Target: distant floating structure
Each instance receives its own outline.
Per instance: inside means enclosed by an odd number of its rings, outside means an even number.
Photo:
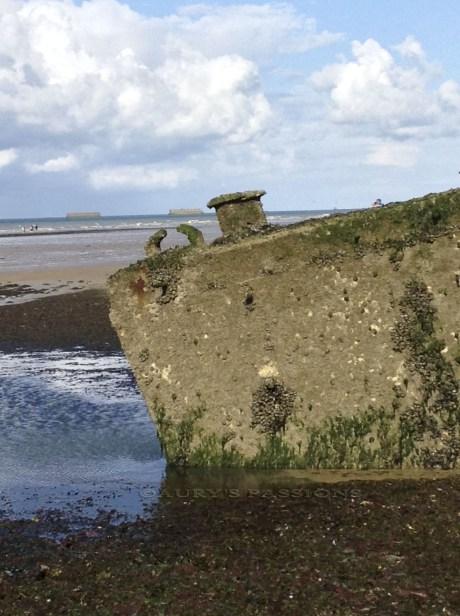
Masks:
[[[91,219],[96,219],[101,217],[101,216],[100,212],[70,212],[66,214],[66,218],[70,220]]]
[[[198,216],[203,215],[203,211],[199,208],[183,208],[181,209],[170,209],[169,211],[169,215],[172,216]]]

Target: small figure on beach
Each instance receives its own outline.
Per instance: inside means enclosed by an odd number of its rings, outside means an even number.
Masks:
[[[381,207],[383,204],[381,199],[379,198],[377,198],[372,205],[372,207]]]

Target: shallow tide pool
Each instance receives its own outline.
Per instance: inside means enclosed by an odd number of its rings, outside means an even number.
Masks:
[[[165,471],[165,464],[152,422],[125,359],[122,354],[106,354],[77,349],[72,351],[0,353],[0,518],[37,518],[53,511],[65,514],[75,528],[84,527],[85,521],[104,516],[114,522],[134,519],[148,511],[156,502]]]

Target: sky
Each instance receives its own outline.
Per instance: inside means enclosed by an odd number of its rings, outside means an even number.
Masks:
[[[108,215],[165,213],[171,208],[204,207],[211,198],[221,193],[264,188],[266,210],[291,210],[368,207],[377,197],[388,203],[460,185],[460,65],[458,0],[320,0],[281,2],[197,2],[154,0],[0,0],[0,218],[63,216],[69,211],[92,210]]]

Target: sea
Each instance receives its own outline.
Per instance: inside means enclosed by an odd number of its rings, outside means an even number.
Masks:
[[[166,467],[154,425],[123,354],[94,352],[83,348],[69,350],[0,352],[0,519],[31,519],[38,522],[56,515],[61,521],[53,537],[91,528],[98,519],[115,524],[150,515],[158,500]],[[180,217],[164,215],[103,217],[92,220],[69,220],[61,218],[0,220],[0,269],[14,282],[15,272],[45,268],[105,264],[122,266],[142,257],[144,243],[156,228],[166,228],[168,232],[166,247],[187,242],[174,228],[186,221],[202,230],[206,240],[210,241],[220,234],[215,214],[205,214],[198,217]],[[267,212],[269,223],[285,226],[305,219],[330,215],[334,210],[295,212]],[[49,525],[44,525],[43,535],[49,533]]]
[[[0,219],[0,237],[16,234],[37,234],[37,232],[53,234],[79,232],[77,233],[109,231],[133,231],[145,229],[149,230],[162,227],[171,229],[184,222],[203,228],[211,226],[217,227],[217,219],[215,213],[204,213],[200,215],[191,217],[165,214],[145,215],[103,216],[96,218],[82,218],[78,219],[62,217],[38,218],[16,218]],[[308,218],[324,216],[338,210],[336,209],[324,209],[322,210],[283,211],[272,211],[266,212],[268,223],[286,225]],[[37,224],[38,229],[34,230]]]
[[[120,353],[106,354],[78,348],[70,350],[0,353],[0,519],[32,519],[38,522],[52,515],[66,521],[66,531],[88,528],[101,516],[113,524],[135,519],[146,514],[157,501],[165,469],[165,464],[154,426],[124,356]]]
[[[215,214],[203,214],[202,216],[188,217],[163,215],[147,216],[105,216],[97,219],[77,220],[58,218],[0,220],[0,270],[4,275],[11,272],[11,281],[14,281],[14,271],[37,271],[43,268],[55,268],[113,265],[119,268],[143,257],[145,243],[152,233],[159,228],[165,228],[168,234],[161,246],[165,248],[188,243],[185,236],[176,231],[176,227],[182,223],[194,225],[202,231],[206,241],[211,241],[221,235]],[[309,218],[329,215],[333,210],[314,211],[268,212],[267,217],[269,223],[283,226]]]

